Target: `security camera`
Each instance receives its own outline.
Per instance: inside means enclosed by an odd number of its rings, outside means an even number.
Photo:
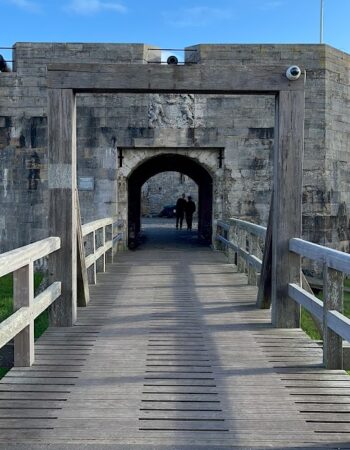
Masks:
[[[167,58],[167,64],[172,65],[177,65],[178,63],[178,58],[176,56],[172,55]]]
[[[298,79],[299,79],[300,76],[302,71],[301,70],[298,66],[291,66],[287,69],[286,74],[286,76],[289,80],[294,81]]]

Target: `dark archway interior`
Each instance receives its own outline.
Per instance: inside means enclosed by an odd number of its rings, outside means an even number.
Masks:
[[[149,159],[135,169],[129,177],[128,182],[128,216],[129,246],[140,231],[141,225],[141,189],[143,184],[151,177],[159,173],[167,171],[176,171],[184,174],[190,177],[197,183],[199,196],[198,203],[198,233],[200,238],[209,243],[211,242],[212,228],[213,181],[211,176],[205,168],[191,158],[182,155],[174,154],[163,154]]]

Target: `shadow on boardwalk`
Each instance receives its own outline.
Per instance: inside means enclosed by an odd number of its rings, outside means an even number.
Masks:
[[[80,309],[78,323],[72,328],[52,328],[38,341],[36,362],[31,369],[12,369],[0,384],[0,448],[33,449],[161,449],[280,448],[350,448],[346,439],[350,432],[350,381],[345,372],[324,370],[321,366],[322,353],[319,347],[308,339],[301,330],[279,330],[272,328],[269,322],[269,312],[255,309],[256,288],[246,286],[245,276],[237,273],[234,266],[228,264],[224,256],[196,243],[196,233],[152,226],[146,230],[147,239],[137,250],[120,254],[105,274],[99,275],[98,284],[91,289],[92,300],[88,308]]]

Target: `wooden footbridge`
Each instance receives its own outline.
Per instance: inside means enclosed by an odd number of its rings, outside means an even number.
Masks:
[[[49,239],[0,255],[0,276],[14,272],[14,314],[0,324],[0,347],[14,338],[15,366],[0,382],[0,446],[5,449],[118,449],[273,448],[350,448],[350,379],[342,368],[343,340],[350,341],[350,321],[342,313],[343,276],[350,273],[350,255],[301,240],[304,103],[304,79],[287,80],[285,67],[250,67],[229,65],[220,68],[220,78],[216,66],[198,64],[185,66],[64,64],[48,66],[48,135]],[[213,243],[221,252],[190,245],[165,248],[161,245],[133,252],[114,252],[113,248],[120,235],[111,218],[99,220],[81,227],[76,192],[76,94],[91,93],[173,93],[273,95],[276,103],[274,153],[273,198],[268,229],[235,219],[216,222]],[[302,257],[314,260],[324,271],[324,303],[317,299],[302,281],[301,261]],[[323,346],[311,341],[300,329],[300,304],[309,310],[323,331]],[[48,257],[49,287],[33,299],[33,265],[35,260]],[[52,326],[34,345],[33,320],[48,307]]]
[[[350,378],[345,371],[324,368],[322,347],[299,329],[276,328],[271,325],[271,310],[257,307],[256,269],[262,270],[256,245],[254,254],[238,242],[244,234],[246,242],[258,244],[264,228],[233,220],[228,223],[218,222],[218,244],[230,247],[230,255],[192,244],[186,231],[174,231],[177,240],[172,247],[152,244],[136,251],[118,254],[104,272],[98,274],[97,283],[90,287],[90,303],[79,309],[76,323],[71,327],[51,327],[35,344],[35,362],[29,367],[23,367],[28,359],[24,349],[34,350],[25,345],[23,331],[15,338],[16,366],[0,381],[0,448],[28,449],[101,448],[173,448],[348,448],[350,444]],[[32,319],[53,300],[53,292],[59,294],[60,285],[53,284],[33,301],[31,306],[23,307],[0,326],[3,345],[5,334],[14,335],[30,321],[24,331],[32,330]],[[16,268],[10,263],[15,258],[28,268],[48,240],[0,256],[2,274]],[[300,287],[293,287],[293,297],[320,318],[323,305]],[[111,250],[112,240],[105,240],[86,260],[92,269],[104,270],[104,256]],[[328,312],[328,326],[349,337],[350,321],[338,313]],[[336,265],[345,260],[350,268],[348,255],[322,248],[334,258],[324,258],[325,264]],[[85,230],[94,233],[109,226],[109,220],[88,224]],[[16,275],[17,296],[23,291],[23,281]],[[20,274],[25,269],[17,267],[15,273]],[[8,263],[4,269],[4,257]]]

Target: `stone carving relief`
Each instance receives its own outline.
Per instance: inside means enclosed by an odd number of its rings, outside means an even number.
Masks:
[[[164,95],[156,94],[152,94],[150,97],[150,102],[148,110],[149,128],[179,128],[194,127],[195,117],[195,102],[194,95],[190,94],[162,94]]]

